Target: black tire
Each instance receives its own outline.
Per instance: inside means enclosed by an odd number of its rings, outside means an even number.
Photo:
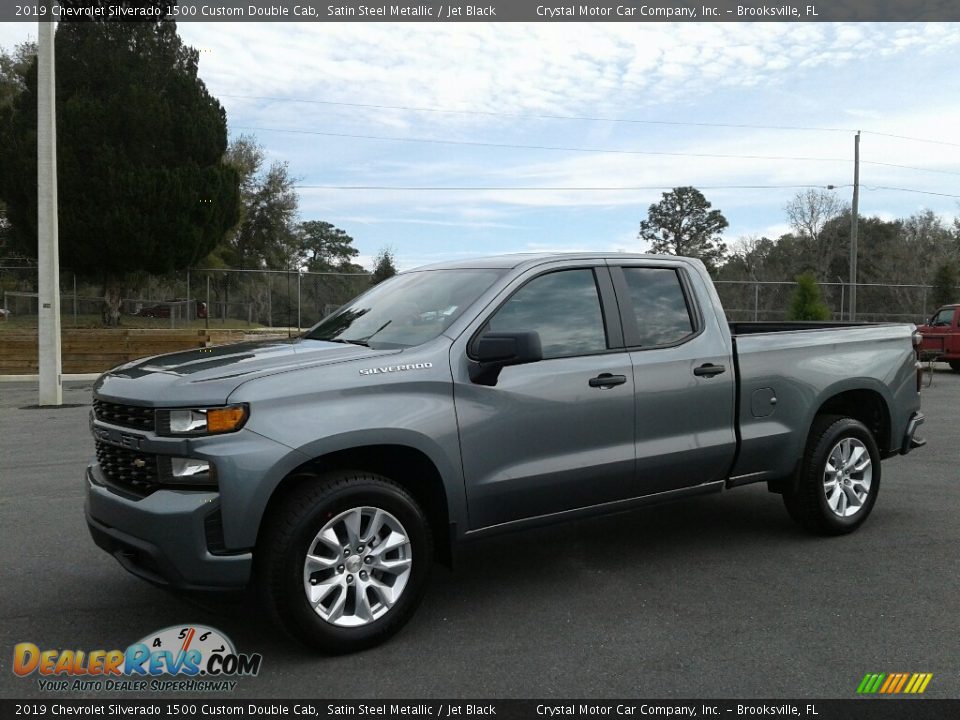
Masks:
[[[822,535],[839,535],[853,532],[867,519],[875,503],[880,488],[881,472],[880,455],[875,438],[864,424],[852,418],[837,416],[823,416],[816,419],[810,433],[799,477],[795,487],[787,490],[783,496],[787,511],[794,520],[810,532]],[[841,442],[848,439],[865,447],[870,457],[871,476],[868,490],[861,504],[848,515],[842,516],[831,508],[825,486],[826,464],[831,454]],[[862,480],[864,473],[852,473],[853,483],[859,483],[857,474]],[[845,496],[841,510],[846,511],[850,503]]]
[[[397,632],[410,618],[421,601],[432,564],[433,546],[429,523],[417,503],[403,487],[384,477],[369,472],[334,472],[321,476],[299,476],[294,487],[271,510],[256,548],[255,573],[261,598],[270,615],[295,638],[316,649],[329,654],[350,653],[380,644]],[[410,571],[397,599],[383,614],[358,627],[343,627],[321,617],[308,600],[305,575],[305,563],[308,549],[317,553],[316,537],[324,526],[342,513],[357,508],[376,508],[390,514],[402,527],[409,541]],[[352,589],[342,588],[333,592],[346,594],[348,606],[356,601],[357,584]],[[362,564],[355,572],[366,572]],[[336,570],[326,570],[331,576]]]
[[[952,371],[960,373],[960,360],[952,360],[954,361],[949,361],[949,365]]]

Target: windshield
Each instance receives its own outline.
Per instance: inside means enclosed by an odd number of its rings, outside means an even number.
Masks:
[[[482,269],[458,270],[454,269],[405,273],[389,279],[344,306],[310,330],[306,335],[308,339],[368,345],[373,348],[403,348],[416,346],[435,338],[446,330],[456,318],[503,274],[500,270]]]

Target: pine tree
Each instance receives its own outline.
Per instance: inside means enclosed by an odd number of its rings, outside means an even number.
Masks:
[[[822,300],[820,288],[812,273],[805,273],[796,278],[797,285],[792,298],[789,313],[789,319],[799,321],[820,321],[830,319],[831,314],[829,309]]]
[[[687,186],[675,188],[671,191],[663,193],[661,201],[648,207],[648,219],[641,221],[638,238],[650,243],[650,252],[657,254],[669,254],[699,258],[712,273],[724,255],[726,247],[720,240],[721,233],[729,224],[719,210],[711,210],[712,205],[698,189]]]
[[[226,113],[197,76],[199,52],[183,44],[174,22],[62,22],[56,31],[57,131],[60,253],[62,267],[103,282],[107,324],[118,324],[120,287],[124,277],[137,270],[159,275],[191,266],[207,255],[239,218],[238,171],[222,162],[227,146]],[[12,245],[23,253],[37,254],[37,72],[35,58],[26,75],[24,89],[0,116],[0,199],[6,203]]]

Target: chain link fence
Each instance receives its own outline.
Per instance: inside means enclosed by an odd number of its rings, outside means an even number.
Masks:
[[[889,285],[872,283],[857,283],[856,288],[856,320],[866,322],[904,322],[923,323],[937,308],[931,305],[931,286],[916,284]],[[789,309],[797,283],[786,281],[720,281],[714,282],[729,321],[789,320]],[[823,301],[831,311],[832,319],[839,321],[849,320],[849,283],[837,282],[819,283]]]
[[[247,329],[268,328],[294,330],[308,328],[372,285],[369,273],[320,273],[292,270],[194,269],[168,276],[133,275],[121,285],[120,325],[131,328],[200,328]],[[37,270],[31,267],[0,267],[0,290],[2,294],[0,321],[8,326],[36,327],[38,313]],[[104,321],[103,287],[89,282],[69,272],[62,272],[60,280],[61,323],[65,327],[101,327]]]
[[[169,276],[133,276],[122,285],[120,324],[125,327],[254,329],[265,328],[297,330],[308,328],[371,286],[371,276],[366,273],[319,273],[291,270],[194,269]],[[787,281],[738,281],[722,280],[715,283],[729,321],[786,320],[796,283]],[[921,322],[932,314],[931,286],[918,284],[857,284],[857,321]],[[3,293],[0,322],[21,327],[36,327],[38,310],[36,267],[0,267],[0,289]],[[103,287],[85,281],[68,271],[61,274],[61,322],[63,327],[100,327],[103,323]],[[834,320],[848,320],[849,284],[840,281],[820,283],[821,294]]]

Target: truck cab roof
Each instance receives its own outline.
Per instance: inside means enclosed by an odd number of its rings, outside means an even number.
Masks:
[[[691,259],[668,255],[657,255],[637,253],[603,252],[572,252],[568,253],[514,253],[464,259],[433,264],[417,267],[416,270],[479,269],[514,269],[523,266],[529,267],[555,260],[651,260],[662,261],[666,259],[690,263]]]

